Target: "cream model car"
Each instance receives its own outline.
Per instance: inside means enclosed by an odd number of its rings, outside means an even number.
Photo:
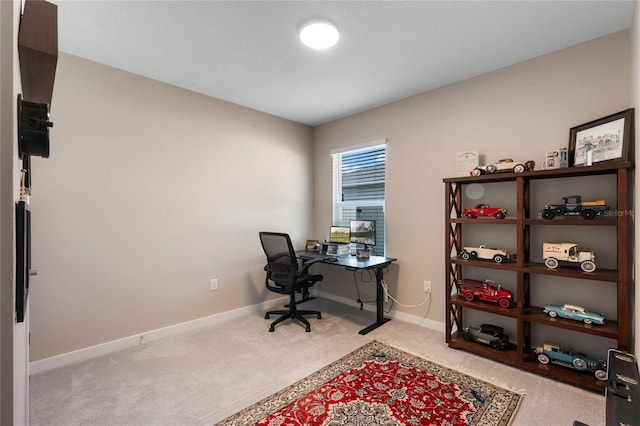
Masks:
[[[510,158],[499,159],[495,164],[478,167],[471,171],[471,176],[479,176],[483,174],[490,174],[504,172],[508,172],[521,173],[525,171],[529,171],[534,170],[536,161],[530,160],[523,163],[515,162]]]

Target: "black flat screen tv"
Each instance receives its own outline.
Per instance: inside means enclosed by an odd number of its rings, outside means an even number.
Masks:
[[[366,246],[376,246],[376,220],[350,220],[350,243],[364,244]]]

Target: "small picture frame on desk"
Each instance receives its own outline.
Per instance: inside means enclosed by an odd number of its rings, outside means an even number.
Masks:
[[[357,250],[357,258],[360,259],[369,259],[370,257],[370,251],[365,249],[366,250]]]
[[[305,251],[312,252],[318,251],[319,241],[317,240],[306,240],[306,246]]]
[[[326,254],[329,255],[338,255],[338,245],[336,244],[329,244],[327,248]]]

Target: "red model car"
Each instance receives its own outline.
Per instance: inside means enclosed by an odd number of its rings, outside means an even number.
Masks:
[[[458,281],[458,294],[463,297],[468,301],[472,301],[476,299],[484,301],[496,303],[500,306],[504,308],[510,307],[513,301],[513,297],[510,291],[502,289],[500,285],[494,285],[495,281],[487,280],[463,279]]]
[[[495,207],[491,207],[487,204],[477,204],[475,207],[466,209],[463,210],[462,215],[467,218],[471,219],[475,218],[479,216],[495,217],[497,219],[502,219],[507,215],[507,210],[502,208]]]

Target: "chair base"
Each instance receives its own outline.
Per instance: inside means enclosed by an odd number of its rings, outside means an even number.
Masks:
[[[304,317],[304,315],[315,315],[318,320],[322,318],[320,311],[302,310],[297,310],[293,311],[289,310],[280,310],[276,311],[269,311],[265,313],[265,319],[269,319],[271,315],[282,315],[272,323],[269,328],[269,332],[275,332],[275,326],[281,322],[287,319],[293,319],[298,321],[305,325],[305,331],[310,333],[311,329],[311,325]]]
[[[308,301],[316,299],[316,298],[312,296],[308,296],[296,301],[295,304],[298,305]],[[289,304],[287,304],[283,306],[286,308],[290,307],[289,306]]]

